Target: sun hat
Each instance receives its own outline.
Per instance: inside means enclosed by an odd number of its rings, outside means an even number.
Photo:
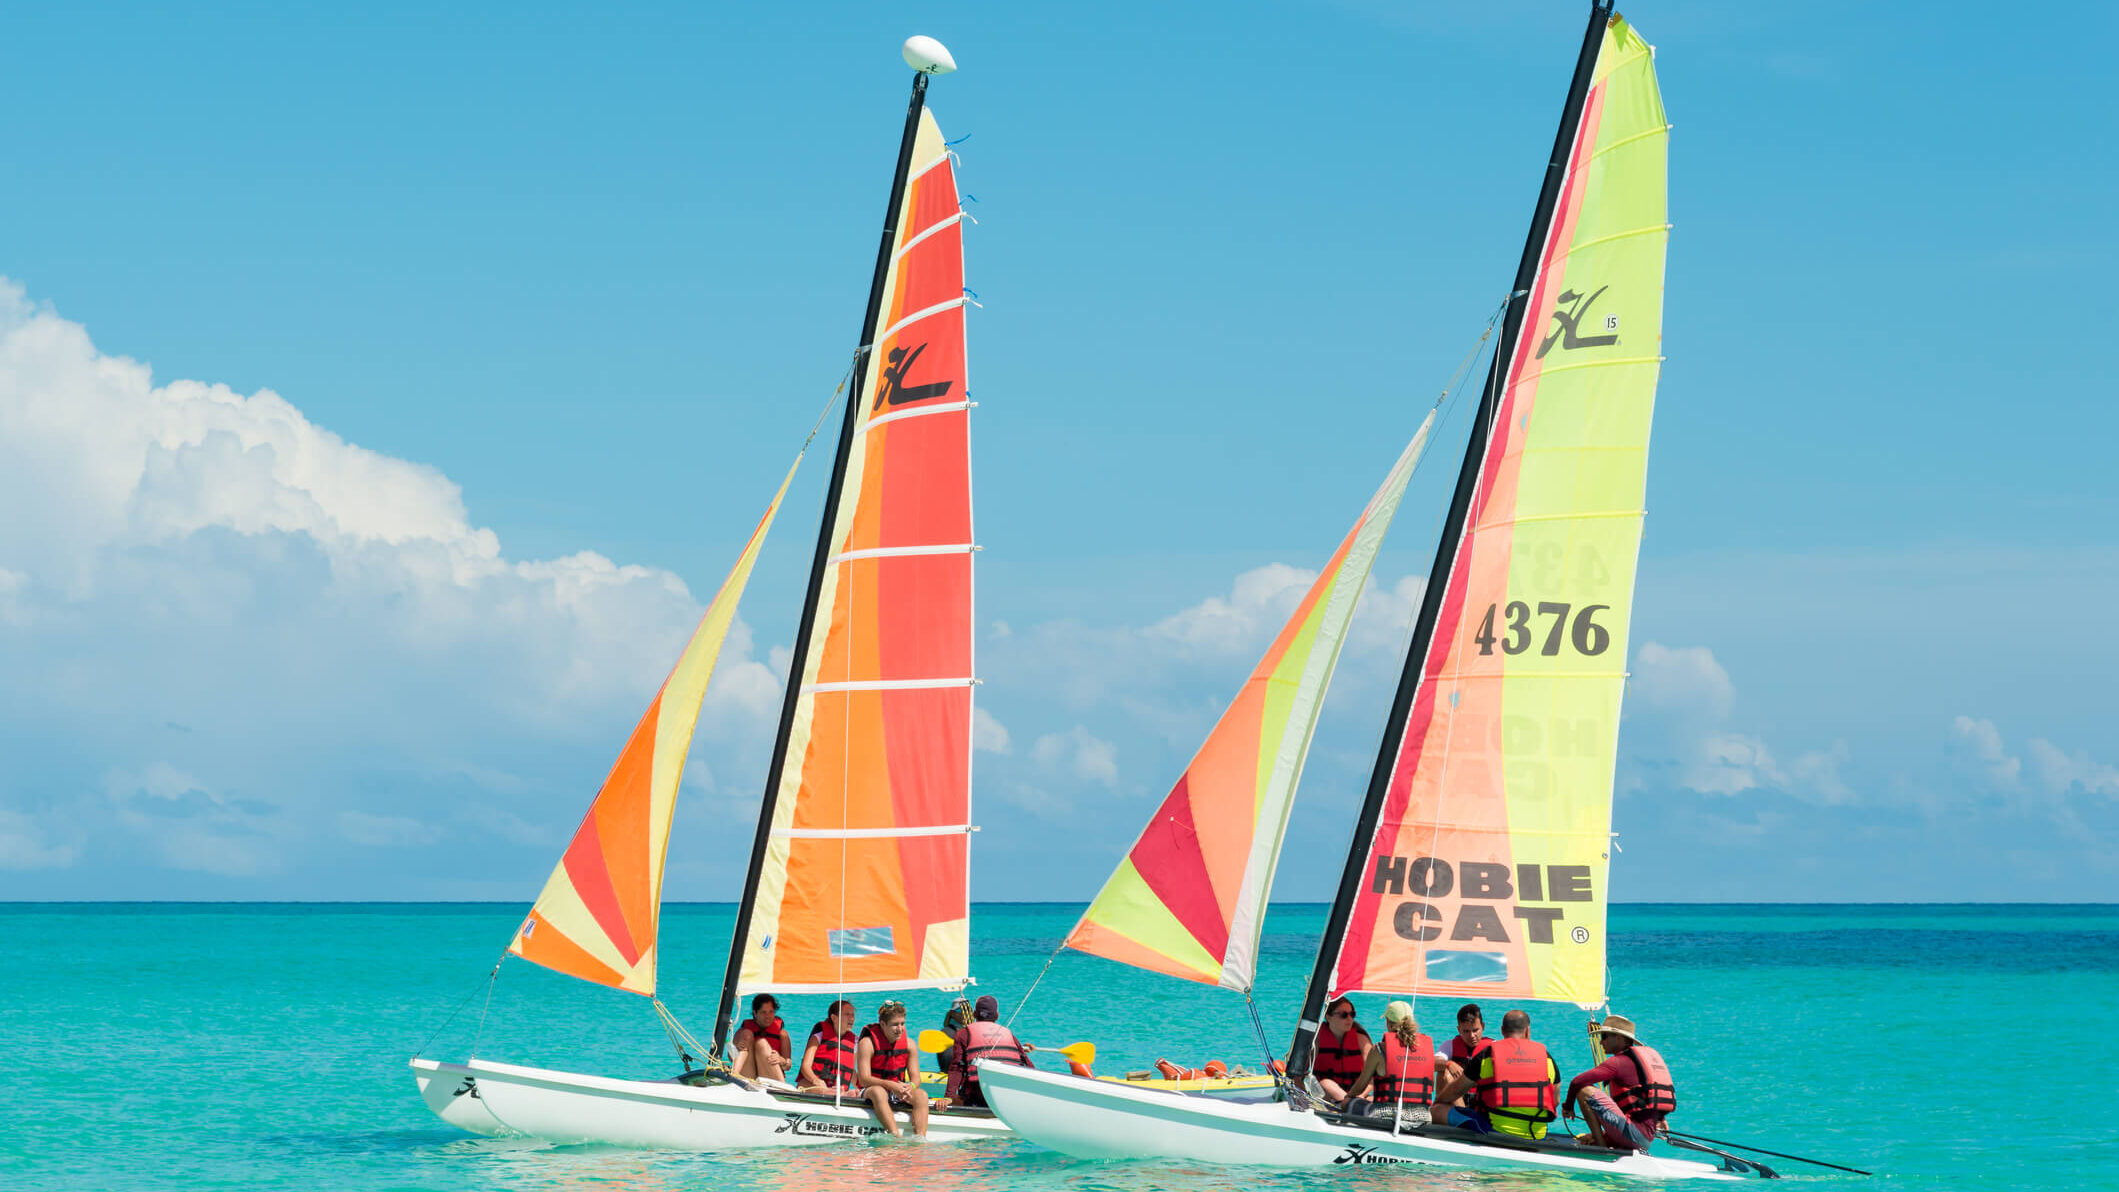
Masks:
[[[1635,1034],[1636,1026],[1632,1020],[1621,1015],[1609,1014],[1599,1026],[1599,1033],[1617,1034],[1635,1043],[1641,1042]]]

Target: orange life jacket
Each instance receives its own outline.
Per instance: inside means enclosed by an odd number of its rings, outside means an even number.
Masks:
[[[880,1080],[899,1081],[904,1080],[911,1065],[912,1056],[908,1037],[902,1033],[894,1045],[886,1042],[879,1024],[871,1024],[862,1030],[861,1037],[867,1039],[873,1047],[870,1064],[871,1075]]]
[[[1380,1045],[1383,1051],[1382,1068],[1372,1085],[1372,1101],[1379,1106],[1401,1103],[1412,1106],[1429,1106],[1433,1099],[1434,1048],[1432,1039],[1423,1033],[1417,1034],[1413,1045],[1408,1046],[1401,1041],[1395,1030],[1386,1033]]]
[[[975,1021],[958,1030],[954,1038],[954,1054],[947,1088],[949,1097],[955,1098],[961,1087],[978,1085],[976,1063],[983,1058],[993,1058],[1026,1067],[1031,1065],[1011,1030],[995,1022]]]
[[[1614,1101],[1628,1117],[1638,1122],[1659,1121],[1677,1108],[1674,1085],[1667,1066],[1657,1051],[1643,1044],[1635,1043],[1614,1059],[1631,1059],[1636,1078],[1631,1082],[1611,1081],[1606,1085]]]
[[[1361,1042],[1369,1037],[1358,1024],[1353,1024],[1344,1038],[1334,1034],[1328,1026],[1319,1026],[1315,1041],[1315,1056],[1312,1066],[1313,1074],[1320,1079],[1331,1079],[1345,1087],[1358,1078],[1364,1063]]]
[[[1549,1122],[1557,1117],[1557,1091],[1552,1079],[1552,1060],[1543,1045],[1531,1039],[1505,1037],[1491,1042],[1473,1058],[1476,1065],[1481,1057],[1491,1057],[1493,1073],[1478,1078],[1477,1093],[1480,1102],[1490,1116],[1502,1116],[1533,1123]]]
[[[851,1032],[840,1033],[828,1022],[820,1022],[811,1029],[810,1040],[816,1045],[816,1052],[811,1065],[813,1073],[829,1088],[848,1090],[855,1088],[855,1065],[857,1036]]]
[[[797,1058],[793,1052],[790,1038],[787,1034],[782,1020],[777,1017],[771,1020],[770,1028],[759,1023],[753,1018],[746,1019],[739,1027],[737,1034],[747,1030],[753,1034],[754,1038],[762,1038],[768,1041],[780,1056],[791,1061]]]

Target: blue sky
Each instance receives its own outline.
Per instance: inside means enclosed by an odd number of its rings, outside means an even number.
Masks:
[[[975,895],[1072,899],[1092,893],[1461,358],[1510,277],[1586,6],[1567,2],[1439,9],[1376,3],[1164,7],[1124,4],[556,8],[51,7],[16,14],[0,54],[0,91],[17,117],[0,168],[0,896],[528,899],[840,373],[856,332],[907,78],[895,48],[912,31],[941,37],[964,68],[932,91],[981,224],[970,237],[983,708]],[[2108,457],[2119,427],[2105,355],[2116,238],[2109,9],[2072,5],[2011,22],[1975,6],[1667,4],[1623,8],[1656,46],[1673,135],[1668,319],[1617,810],[1619,899],[2110,900],[2119,896],[2119,745],[2112,744],[2119,498]],[[671,897],[733,895],[828,461],[811,460],[768,548],[704,719],[672,862]],[[1457,451],[1446,434],[1415,481],[1322,725],[1279,882],[1284,897],[1322,897],[1335,877]]]

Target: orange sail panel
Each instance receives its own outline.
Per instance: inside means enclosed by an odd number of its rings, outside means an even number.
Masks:
[[[1616,16],[1605,31],[1524,319],[1511,353],[1474,492],[1385,797],[1331,985],[1334,989],[1600,1003],[1604,998],[1606,880],[1616,744],[1644,501],[1649,432],[1660,363],[1666,223],[1667,124],[1647,43]]]
[[[741,965],[740,988],[789,992],[953,985],[968,978],[968,852],[973,664],[972,551],[961,212],[952,159],[931,114],[921,113],[872,349],[868,351],[839,503],[800,686]]]
[[[1233,989],[1251,989],[1262,921],[1285,829],[1317,718],[1364,584],[1432,427],[1431,413],[1122,862],[1064,942],[1066,946],[1150,970]]]
[[[559,863],[508,947],[511,953],[574,977],[652,996],[656,985],[656,941],[667,840],[687,753],[708,682],[762,543],[800,462],[799,455],[731,571],[710,604],[675,667],[636,726]]]

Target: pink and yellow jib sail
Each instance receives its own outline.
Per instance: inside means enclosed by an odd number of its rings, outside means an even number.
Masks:
[[[1285,829],[1321,706],[1371,567],[1435,421],[1430,414],[1129,852],[1064,942],[1064,946],[1172,976],[1247,991],[1252,985],[1262,922]]]
[[[953,161],[931,114],[920,109],[869,347],[863,355],[833,520],[792,707],[740,959],[740,988],[792,993],[946,985],[964,982],[969,970],[968,861],[973,670],[972,538],[961,213]]]
[[[1625,21],[1612,15],[1603,31],[1526,307],[1489,420],[1447,578],[1372,837],[1357,845],[1359,884],[1337,954],[1331,990],[1526,998],[1596,1004],[1604,1000],[1608,855],[1616,746],[1644,504],[1648,441],[1660,360],[1665,255],[1667,125],[1649,47]]]
[[[582,979],[653,997],[656,985],[656,948],[661,890],[668,837],[687,754],[710,677],[763,541],[799,464],[799,455],[671,672],[631,734],[579,828],[508,948],[509,953]]]

